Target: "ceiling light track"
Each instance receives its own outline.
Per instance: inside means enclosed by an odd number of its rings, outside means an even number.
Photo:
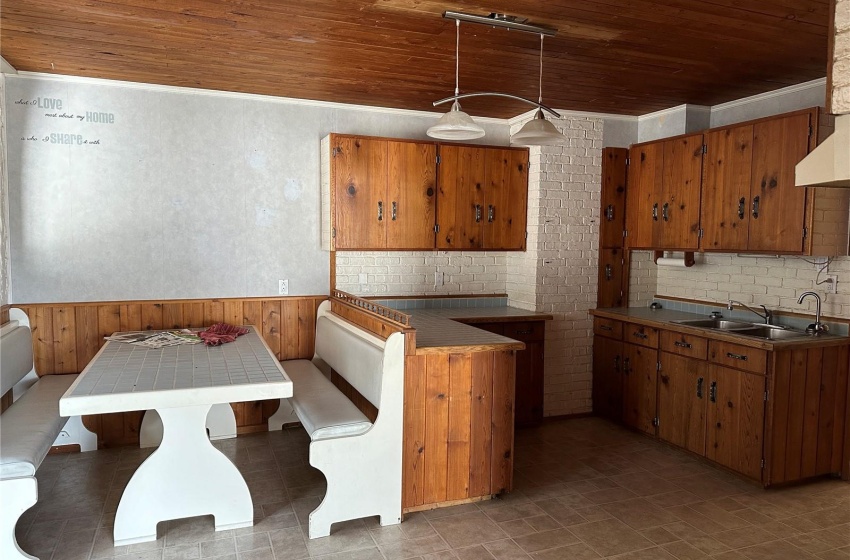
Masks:
[[[523,97],[511,94],[492,92],[475,92],[471,93],[461,94],[449,97],[433,102],[434,107],[448,102],[474,97],[491,96],[507,98],[521,101],[534,106],[547,112],[556,118],[560,118],[561,114],[549,107],[539,102]]]
[[[550,28],[526,23],[526,19],[516,17],[504,14],[492,13],[486,16],[450,11],[444,11],[443,18],[505,28],[512,30],[552,36],[556,36],[557,30]]]

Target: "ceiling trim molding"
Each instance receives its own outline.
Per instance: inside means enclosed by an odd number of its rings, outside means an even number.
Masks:
[[[604,113],[577,111],[557,108],[555,109],[561,116],[561,118],[581,118],[611,120],[618,120],[630,122],[638,122],[638,116],[612,114]],[[533,118],[538,109],[532,109],[514,117],[507,119],[507,123],[512,126]],[[558,120],[551,118],[549,120]]]
[[[435,112],[341,103],[295,98],[291,98],[258,94],[213,90],[180,86],[165,85],[76,76],[24,71],[16,72],[16,78],[47,80],[70,83],[77,83],[172,93],[187,93],[218,97],[252,100],[258,100],[282,104],[374,112],[431,118],[438,118],[442,116],[443,112]],[[476,122],[507,125],[508,120],[499,118],[472,116]]]
[[[720,111],[731,108],[761,101],[801,91],[823,87],[826,85],[826,78],[820,78],[815,80],[810,81],[747,97],[711,106],[712,112],[716,111]]]
[[[0,55],[0,73],[5,74],[18,74],[18,71],[4,58]]]

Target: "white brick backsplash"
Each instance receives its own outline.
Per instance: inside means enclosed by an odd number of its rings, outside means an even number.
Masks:
[[[839,114],[850,113],[850,0],[837,0],[835,7],[835,21],[834,54],[832,73],[833,90],[832,95],[832,112]]]

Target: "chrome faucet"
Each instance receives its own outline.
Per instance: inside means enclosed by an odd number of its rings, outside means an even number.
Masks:
[[[802,304],[803,300],[808,296],[813,296],[816,300],[816,319],[815,323],[808,325],[806,329],[806,333],[820,334],[829,332],[829,326],[820,321],[821,313],[821,298],[816,292],[810,291],[802,293],[798,300],[798,304]]]
[[[760,305],[764,311],[763,315],[742,302],[735,300],[729,300],[727,307],[728,310],[733,310],[733,304],[737,304],[745,308],[758,316],[763,319],[765,324],[771,324],[773,316],[772,312],[764,305]]]

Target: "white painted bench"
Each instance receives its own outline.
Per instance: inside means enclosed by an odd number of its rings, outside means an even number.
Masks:
[[[312,360],[289,360],[281,363],[293,383],[293,398],[281,403],[282,414],[269,423],[280,429],[280,421],[288,415],[289,404],[311,438],[309,464],[323,472],[327,481],[327,491],[322,503],[309,515],[309,535],[311,539],[329,535],[332,523],[378,515],[382,526],[401,523],[404,362],[404,337],[402,333],[394,333],[384,340],[332,313],[329,300],[319,306],[316,325],[315,355]],[[330,380],[331,368],[379,410],[373,424]]]
[[[2,502],[0,509],[0,557],[6,560],[34,558],[21,550],[15,538],[15,525],[22,514],[36,503],[38,494],[35,475],[37,469],[47,454],[52,444],[61,445],[79,443],[83,452],[97,449],[97,436],[85,428],[80,417],[62,418],[59,414],[58,401],[78,375],[49,375],[39,378],[34,370],[32,335],[28,318],[22,310],[13,307],[10,311],[10,321],[0,327],[0,395],[12,390],[13,404],[0,415],[0,495]]]

